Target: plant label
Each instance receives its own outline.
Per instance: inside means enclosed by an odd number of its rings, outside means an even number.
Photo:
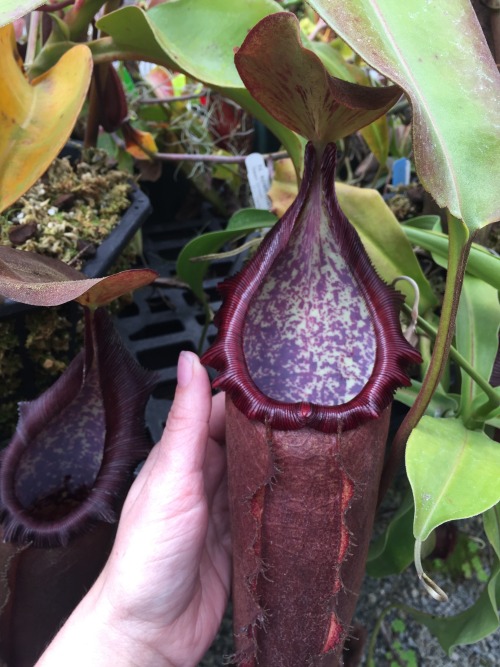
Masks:
[[[247,171],[250,188],[255,208],[269,210],[271,202],[267,194],[271,185],[269,172],[265,161],[260,153],[251,153],[245,160],[245,164]]]

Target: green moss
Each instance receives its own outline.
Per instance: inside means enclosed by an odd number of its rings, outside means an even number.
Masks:
[[[85,254],[82,250],[87,246],[97,246],[115,227],[121,215],[130,205],[129,195],[131,191],[130,174],[116,169],[110,169],[109,159],[106,153],[97,149],[83,152],[81,161],[73,165],[68,158],[56,159],[41,179],[22,197],[0,216],[0,244],[37,252],[52,257],[56,257],[78,269],[82,266]],[[30,236],[21,243],[12,241],[12,235],[31,224]]]
[[[49,309],[30,313],[26,316],[25,323],[27,333],[25,346],[34,369],[35,379],[35,384],[38,388],[42,389],[65,370],[69,361],[68,357],[71,347],[76,345],[80,346],[82,341],[81,331],[73,332],[71,323],[63,314],[61,309]],[[78,340],[74,339],[76,333]]]
[[[0,386],[0,440],[8,439],[14,430],[18,417],[17,401],[22,400],[30,400],[48,388],[66,368],[75,351],[80,349],[83,338],[81,324],[72,325],[65,316],[65,306],[54,309],[45,309],[35,310],[27,314],[23,319],[0,321],[0,375],[2,379]]]
[[[406,626],[403,620],[398,618],[392,621],[391,626],[392,630],[397,633],[402,633],[406,630]]]
[[[452,577],[457,580],[464,580],[475,579],[482,583],[488,582],[490,574],[486,556],[487,552],[484,548],[483,542],[462,532],[459,532],[456,546],[452,552],[445,561],[437,559],[431,560],[428,568],[430,572],[444,570]]]

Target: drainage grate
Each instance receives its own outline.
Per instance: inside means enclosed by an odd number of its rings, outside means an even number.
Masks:
[[[122,310],[116,321],[116,325],[126,345],[143,366],[158,373],[160,381],[147,406],[146,421],[152,439],[155,443],[160,438],[172,400],[176,384],[176,366],[179,353],[183,350],[203,352],[213,340],[216,332],[214,325],[208,327],[201,351],[200,346],[203,335],[205,320],[203,307],[189,290],[177,287],[161,286],[151,286],[135,291],[134,302]],[[146,265],[155,270],[164,278],[172,278],[176,272],[176,260],[181,250],[189,240],[201,233],[222,230],[225,226],[225,220],[211,215],[207,206],[197,218],[188,222],[163,222],[152,216],[143,227],[143,254]],[[242,261],[229,262],[225,259],[213,264],[210,271],[210,277],[204,282],[204,288],[214,312],[220,305],[220,299],[216,287],[222,278],[237,271]]]

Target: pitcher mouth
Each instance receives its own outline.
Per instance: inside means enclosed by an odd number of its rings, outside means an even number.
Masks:
[[[219,331],[215,342],[201,360],[221,372],[213,385],[229,392],[236,406],[249,418],[264,422],[279,430],[295,430],[306,426],[324,432],[347,430],[378,417],[391,401],[396,387],[410,385],[406,369],[411,362],[421,362],[420,354],[403,337],[399,321],[399,311],[404,297],[381,280],[372,265],[356,232],[339,207],[334,184],[336,147],[329,143],[320,157],[311,143],[306,148],[304,177],[296,200],[264,240],[255,256],[241,272],[219,286],[224,300],[216,319]]]
[[[151,446],[143,425],[144,406],[156,381],[155,375],[141,368],[128,354],[105,310],[99,309],[94,312],[92,328],[86,318],[85,349],[81,351],[50,389],[32,402],[21,404],[19,423],[12,441],[2,453],[0,461],[0,517],[5,541],[21,544],[32,543],[38,547],[56,547],[66,545],[70,539],[87,531],[98,522],[114,523],[117,519],[119,507],[128,488],[135,465],[147,456]]]

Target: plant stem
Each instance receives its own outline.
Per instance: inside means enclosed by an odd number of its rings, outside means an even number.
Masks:
[[[321,31],[322,30],[327,27],[327,25],[324,20],[320,18],[317,22],[314,28],[310,34],[308,36],[309,41],[313,41]]]
[[[394,438],[389,458],[383,471],[380,485],[379,498],[380,503],[388,488],[403,459],[407,440],[411,432],[423,415],[442,376],[450,349],[454,333],[456,317],[466,264],[470,249],[471,241],[468,230],[462,221],[448,214],[449,240],[447,277],[439,324],[430,365],[423,381],[421,389],[408,413],[403,421]]]
[[[105,89],[111,63],[107,63],[95,64],[89,93],[89,104],[86,127],[85,126],[84,146],[86,148],[96,146],[98,142],[102,100],[101,97]],[[118,9],[120,5],[120,0],[107,0],[103,8],[103,13],[106,14]],[[103,32],[98,36],[101,38],[106,36]]]
[[[74,4],[75,0],[64,0],[55,4],[48,3],[39,7],[38,7],[37,11],[46,12],[52,12],[59,11],[65,8]]]
[[[374,654],[375,652],[376,642],[383,622],[388,613],[394,609],[398,605],[392,604],[383,609],[375,624],[373,631],[371,635],[367,653],[367,667],[375,667]]]
[[[151,153],[151,156],[156,159],[163,161],[179,161],[202,162],[225,164],[238,164],[243,163],[248,155],[224,155],[202,154],[165,153]],[[277,152],[261,154],[264,159],[278,160],[288,157],[288,153],[285,151],[281,151]]]
[[[480,405],[473,411],[471,413],[466,421],[466,427],[473,429],[479,427],[483,427],[485,422],[489,417],[493,411],[497,410],[500,405],[500,395],[494,391],[493,396],[489,396],[487,401],[486,401]]]
[[[381,625],[381,633],[386,641],[388,648],[393,659],[400,667],[408,667],[409,663],[401,654],[394,642],[394,638],[392,637],[391,633],[384,622]]]
[[[105,3],[106,0],[87,0],[85,3],[80,3],[69,11],[66,16],[65,21],[70,30],[70,37],[71,41],[86,41],[88,28],[97,13]]]
[[[202,162],[220,164],[243,164],[248,155],[220,155],[192,153],[166,153],[152,152],[138,142],[134,142],[142,151],[153,159],[162,161],[183,162]],[[289,157],[287,151],[279,151],[278,152],[266,153],[262,154],[263,160],[279,160]],[[115,136],[115,140],[119,144],[123,144],[119,138]]]
[[[419,622],[424,623],[424,619],[441,618],[417,610],[405,604],[397,602],[393,602],[383,609],[375,624],[374,629],[371,635],[367,653],[367,667],[376,667],[375,658],[375,649],[378,636],[385,618],[390,611],[397,610]]]
[[[455,347],[450,346],[450,356],[476,383],[489,399],[488,403],[491,403],[491,409],[500,406],[500,397],[490,383],[474,369]],[[434,340],[437,335],[437,330],[421,316],[417,316],[417,321],[418,327],[425,333]],[[406,304],[402,307],[407,313],[411,314],[411,308]],[[482,405],[482,410],[485,408]]]
[[[420,539],[416,539],[414,549],[414,562],[418,577],[428,594],[437,601],[442,602],[448,601],[448,596],[424,571],[422,565],[422,542]]]
[[[193,99],[197,99],[207,94],[207,90],[205,89],[197,93],[194,93],[175,96],[171,96],[155,98],[145,98],[139,99],[137,103],[140,105],[159,104],[163,104],[176,102],[181,101],[185,101]]]
[[[110,65],[107,63],[95,66],[91,81],[88,100],[88,110],[85,128],[84,143],[84,148],[96,147],[99,133],[100,115],[100,101],[97,80],[97,76],[101,76],[104,82],[107,77],[107,72]],[[99,69],[99,73],[96,71]]]

